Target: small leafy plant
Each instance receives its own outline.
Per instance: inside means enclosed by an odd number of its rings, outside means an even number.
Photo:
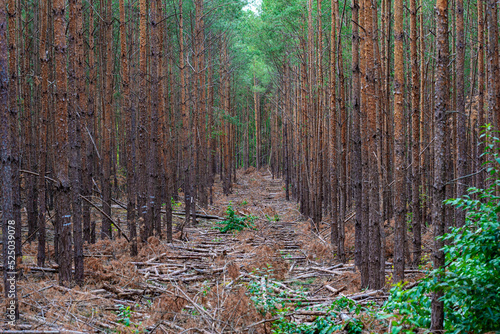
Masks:
[[[118,316],[118,320],[117,322],[122,324],[128,327],[131,325],[131,315],[132,311],[130,307],[131,306],[125,306],[120,304],[119,306],[118,304],[119,310],[119,311],[117,315]]]
[[[342,297],[334,301],[329,305],[321,305],[303,308],[305,300],[307,301],[305,289],[301,286],[299,289],[292,291],[288,290],[284,290],[280,283],[270,280],[273,269],[268,264],[267,268],[257,270],[252,273],[257,277],[249,283],[247,289],[247,293],[257,309],[263,317],[270,316],[276,318],[272,325],[272,334],[328,334],[343,330],[347,333],[352,334],[362,333],[363,329],[366,329],[362,320],[368,317],[371,323],[382,322],[387,325],[388,315],[382,312],[372,304],[362,306],[358,304],[353,300],[346,297]],[[322,312],[326,315],[315,318],[312,322],[302,323],[298,322],[291,316],[300,309],[307,311],[315,311]]]
[[[183,204],[179,201],[180,202],[175,201],[173,197],[171,197],[171,203],[172,209],[179,209],[182,205]]]
[[[118,305],[119,311],[117,314],[118,318],[117,322],[127,327],[130,327],[135,328],[130,332],[135,334],[142,333],[142,332],[139,328],[143,322],[135,323],[131,320],[131,318],[133,311],[130,306],[125,306],[120,304]],[[148,300],[147,300],[149,308],[153,304]],[[140,305],[136,304],[136,308]]]
[[[230,203],[226,211],[226,216],[224,221],[219,222],[215,223],[218,225],[213,228],[218,229],[222,233],[226,233],[235,231],[238,232],[246,228],[255,229],[254,221],[258,218],[250,215],[248,216],[238,216]]]
[[[279,222],[280,220],[280,218],[278,214],[275,214],[275,215],[271,217],[272,216],[265,215],[266,219],[271,222]]]
[[[290,299],[294,297],[288,292],[280,288],[280,287],[277,283],[270,280],[271,277],[274,270],[271,265],[268,264],[266,268],[256,270],[251,273],[258,277],[258,278],[250,282],[247,288],[248,293],[256,308],[264,317],[267,314],[275,315],[282,311],[288,312],[287,305],[290,303]],[[301,289],[296,293],[305,300],[305,292]],[[301,304],[300,300],[297,305]]]

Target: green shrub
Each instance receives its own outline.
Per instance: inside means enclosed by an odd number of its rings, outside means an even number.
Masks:
[[[499,221],[500,205],[498,191],[500,187],[500,156],[498,152],[499,139],[491,135],[491,129],[488,125],[482,136],[486,143],[485,157],[487,157],[486,168],[491,177],[487,182],[491,185],[486,189],[469,188],[468,194],[458,199],[449,199],[446,203],[466,211],[466,222],[463,227],[451,228],[451,232],[440,238],[451,241],[449,245],[444,247],[446,266],[432,272],[414,288],[404,291],[401,284],[391,289],[391,297],[385,305],[387,311],[399,310],[399,324],[407,329],[416,328],[428,328],[430,324],[430,292],[442,290],[445,309],[445,329],[451,333],[500,331],[500,225]],[[439,273],[442,278],[439,282],[435,278]]]
[[[219,222],[215,223],[218,225],[213,228],[220,230],[220,232],[225,233],[235,231],[240,231],[246,228],[256,229],[253,223],[257,218],[257,217],[249,215],[249,216],[238,216],[230,203],[226,211],[226,216],[224,221]]]
[[[342,297],[332,301],[330,305],[318,305],[304,308],[304,303],[307,299],[304,288],[300,287],[298,290],[292,291],[285,290],[276,282],[270,280],[273,269],[269,264],[267,268],[256,270],[253,274],[257,277],[247,285],[247,292],[254,305],[263,317],[271,316],[277,319],[272,324],[272,334],[328,334],[343,330],[349,334],[355,334],[362,333],[364,326],[362,319],[365,317],[370,317],[372,323],[387,323],[385,314],[381,315],[377,314],[378,310],[373,304],[369,304],[362,306],[358,304],[353,300],[346,297]],[[311,322],[301,323],[290,316],[300,309],[311,311],[322,311],[326,315],[319,316]]]

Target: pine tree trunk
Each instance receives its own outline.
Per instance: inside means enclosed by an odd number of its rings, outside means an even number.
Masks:
[[[150,95],[149,108],[151,116],[149,121],[150,125],[149,141],[148,168],[147,213],[145,224],[146,228],[146,237],[148,238],[153,235],[155,228],[160,237],[160,232],[158,218],[159,209],[158,204],[158,191],[157,187],[159,183],[157,166],[158,142],[158,109],[159,103],[158,99],[159,79],[158,75],[159,61],[159,34],[158,23],[160,19],[158,15],[158,7],[156,1],[152,1],[150,5],[150,26],[149,37],[150,45],[149,49],[150,53],[150,74],[148,82]]]
[[[74,256],[75,272],[74,278],[78,284],[82,284],[84,279],[84,264],[82,230],[82,201],[80,196],[82,165],[81,151],[82,147],[81,122],[80,110],[85,111],[86,105],[84,67],[85,66],[83,44],[83,35],[82,4],[81,0],[72,0],[70,8],[70,38],[75,39],[70,47],[73,61],[71,65],[74,72],[74,79],[70,88],[72,91],[71,107],[69,117],[69,135],[71,152],[70,157],[70,174],[72,191],[73,231]]]
[[[484,35],[484,6],[482,1],[478,1],[477,6],[478,28],[478,74],[478,133],[482,131],[480,127],[484,126],[485,121],[484,116],[484,88],[485,84],[484,43],[485,40]],[[484,173],[479,171],[483,168],[484,157],[481,155],[484,151],[484,145],[481,141],[477,147],[477,154],[478,158],[476,164],[476,172],[478,173],[476,179],[476,187],[480,189],[484,189]]]
[[[488,87],[488,122],[493,124],[494,128],[497,130],[499,129],[500,115],[500,92],[498,88],[499,69],[498,42],[498,23],[497,2],[494,0],[487,0],[486,5],[486,14],[488,34],[487,52],[488,58],[488,81],[487,79]]]
[[[394,91],[395,147],[395,194],[398,194],[395,198],[395,226],[394,249],[394,284],[404,279],[404,270],[405,266],[404,251],[404,235],[406,222],[405,211],[406,206],[405,189],[405,170],[405,128],[404,105],[403,106],[404,97],[403,93],[404,89],[404,76],[403,31],[403,0],[397,0],[395,3],[395,27],[394,31],[395,35],[394,64],[395,62]]]
[[[191,145],[190,118],[186,97],[186,73],[184,57],[185,57],[184,50],[184,35],[183,8],[183,0],[179,0],[179,45],[180,47],[179,52],[180,82],[181,98],[180,102],[181,106],[182,130],[181,138],[182,152],[182,162],[183,186],[185,205],[185,213],[186,211],[185,222],[181,226],[180,230],[182,233],[184,225],[189,224],[191,208],[191,159]]]
[[[456,80],[456,97],[457,95],[456,118],[457,143],[456,150],[457,154],[456,159],[456,178],[458,179],[457,188],[457,197],[462,197],[466,192],[467,179],[463,179],[467,174],[467,132],[465,100],[465,87],[464,78],[465,56],[464,20],[464,11],[463,0],[456,0],[456,6],[456,70],[455,74]],[[456,226],[461,227],[465,224],[465,211],[457,208],[455,220]]]
[[[332,245],[337,244],[337,254],[339,254],[338,239],[338,224],[339,220],[338,209],[338,190],[337,155],[337,150],[336,143],[338,134],[337,133],[337,125],[336,88],[336,37],[336,13],[333,9],[335,0],[331,0],[331,24],[330,47],[330,105],[329,128],[329,172],[330,180],[329,180],[331,189],[330,193],[331,197],[331,229],[330,236]]]
[[[369,256],[370,252],[369,223],[369,195],[370,189],[369,184],[369,167],[367,135],[367,119],[366,104],[367,100],[366,87],[366,56],[365,52],[366,44],[366,30],[363,29],[361,33],[359,58],[360,80],[360,123],[361,177],[362,191],[361,204],[361,286],[368,287],[370,283],[370,279]],[[366,2],[362,0],[360,4],[358,23],[364,26],[365,22],[366,6]]]
[[[113,29],[111,0],[107,0],[102,16],[106,20],[104,24],[105,30],[101,46],[101,57],[103,61],[102,65],[105,71],[102,79],[104,91],[103,98],[103,113],[102,136],[103,141],[102,156],[102,182],[103,204],[103,210],[104,214],[102,218],[101,233],[101,239],[112,239],[111,220],[107,217],[111,217],[111,202],[112,190],[111,185],[112,157],[114,153],[112,149],[112,141],[114,136],[113,121],[113,83],[113,72],[112,31]]]
[[[17,291],[16,279],[15,274],[9,274],[9,272],[16,272],[17,268],[16,260],[13,265],[9,257],[14,255],[9,245],[13,244],[9,237],[16,228],[13,203],[14,199],[12,179],[13,168],[12,163],[12,136],[16,135],[10,131],[12,127],[10,123],[13,119],[10,115],[9,102],[9,92],[10,88],[9,75],[9,55],[7,41],[7,18],[8,14],[5,0],[1,0],[0,3],[0,121],[0,135],[1,183],[0,187],[2,195],[1,198],[2,216],[3,254],[3,267],[10,270],[3,270],[3,276],[4,296],[8,298],[12,288]],[[19,312],[17,300],[17,292],[15,292],[13,300],[15,304],[15,309],[14,313],[15,319],[19,319]]]
[[[10,111],[9,113],[11,130],[11,143],[12,173],[13,205],[13,216],[16,223],[15,236],[16,243],[15,248],[16,257],[17,261],[22,261],[21,236],[21,197],[19,173],[20,165],[20,148],[18,127],[19,109],[20,109],[18,96],[20,91],[19,84],[18,68],[19,66],[18,33],[20,30],[19,24],[20,6],[15,0],[9,0],[8,9],[8,17],[9,35],[8,39],[9,59],[9,72],[10,76],[8,88],[9,88],[9,103]]]
[[[256,144],[255,153],[256,169],[259,170],[260,168],[260,158],[261,154],[260,149],[261,145],[260,130],[260,101],[258,96],[257,87],[257,82],[255,73],[253,74],[254,78],[253,77],[254,85],[254,112],[255,128],[255,132]]]
[[[127,189],[127,223],[129,231],[130,245],[130,252],[131,256],[137,256],[137,242],[135,214],[135,196],[136,192],[134,180],[135,176],[134,169],[135,165],[134,162],[133,149],[135,142],[134,130],[132,126],[132,105],[130,99],[130,75],[128,59],[126,32],[126,24],[124,0],[120,0],[119,6],[120,8],[120,31],[121,53],[121,65],[122,87],[123,100],[122,101],[123,108],[125,112],[125,126],[127,134],[126,145],[126,151]]]
[[[88,72],[88,88],[87,109],[85,113],[85,130],[83,136],[85,150],[82,177],[82,196],[88,196],[92,195],[92,187],[93,189],[92,179],[95,174],[95,165],[97,153],[95,148],[96,138],[96,127],[95,106],[96,87],[97,75],[95,56],[96,52],[94,40],[95,34],[95,29],[89,29],[88,42],[88,50],[89,56],[88,61],[89,65]],[[83,201],[82,217],[83,223],[83,239],[89,243],[95,243],[96,238],[95,221],[91,221],[91,210],[90,203]],[[94,27],[94,11],[90,9],[88,22],[89,26]]]
[[[40,3],[40,11],[41,15],[40,22],[40,55],[41,89],[41,102],[39,114],[39,135],[38,139],[39,145],[39,164],[38,188],[39,192],[38,203],[38,229],[38,242],[37,265],[41,267],[45,265],[46,254],[45,250],[46,242],[46,226],[45,222],[46,202],[46,197],[47,191],[45,177],[47,169],[47,144],[48,128],[49,98],[49,59],[47,47],[47,39],[49,7],[48,0],[42,0]]]
[[[421,253],[421,233],[420,196],[421,175],[420,168],[420,90],[417,41],[417,7],[416,0],[410,0],[410,28],[411,40],[410,44],[411,54],[411,71],[412,75],[411,80],[411,104],[412,108],[411,112],[412,122],[412,219],[413,241],[413,265],[416,269],[420,263]]]
[[[366,81],[366,91],[367,103],[363,106],[367,115],[367,143],[369,170],[369,194],[370,198],[369,213],[369,228],[368,233],[370,242],[369,255],[370,289],[381,289],[380,264],[380,254],[381,250],[380,227],[379,200],[379,189],[377,151],[377,120],[376,109],[377,97],[375,88],[376,76],[374,57],[375,41],[375,29],[374,25],[372,5],[370,1],[365,0],[365,15],[364,19],[366,36],[365,43]]]
[[[54,0],[52,10],[54,17],[55,70],[56,87],[55,92],[56,104],[55,115],[55,161],[56,163],[55,168],[57,184],[57,190],[56,209],[59,218],[57,222],[59,234],[59,243],[60,247],[58,256],[59,272],[59,282],[62,286],[71,283],[71,265],[72,261],[71,242],[71,205],[71,184],[69,179],[68,170],[69,163],[68,158],[68,140],[67,85],[66,52],[66,47],[65,0]]]
[[[146,92],[147,80],[147,57],[146,51],[147,41],[147,4],[146,0],[140,0],[139,4],[140,10],[139,35],[140,46],[139,53],[139,76],[140,78],[138,100],[138,158],[137,179],[138,197],[137,202],[140,220],[140,225],[139,227],[141,240],[145,242],[147,238],[146,230],[147,206],[147,168],[146,161],[147,157],[146,153],[148,148],[147,139],[148,118],[147,117],[147,96]]]
[[[355,227],[355,264],[362,269],[362,199],[363,194],[362,189],[361,137],[360,132],[360,79],[359,56],[359,27],[358,29],[359,7],[358,0],[353,0],[352,9],[353,9],[352,18],[352,32],[353,36],[352,41],[352,105],[353,110],[352,139],[353,155],[352,159],[353,195],[356,210]],[[362,270],[362,286],[366,286],[365,283],[366,273]]]
[[[434,123],[435,128],[434,145],[434,160],[433,213],[434,237],[438,237],[444,235],[445,221],[445,210],[443,202],[445,199],[445,160],[449,158],[445,154],[446,121],[449,104],[448,77],[448,56],[449,52],[448,47],[448,0],[436,0],[437,25],[436,29],[437,45],[437,64],[435,96]],[[444,312],[444,304],[440,298],[443,292],[434,292],[432,295],[432,305],[431,330],[435,333],[439,333],[443,330]],[[443,251],[441,250],[444,245],[443,240],[439,239],[435,239],[433,253],[433,260],[434,268],[437,269],[443,266],[445,261]]]

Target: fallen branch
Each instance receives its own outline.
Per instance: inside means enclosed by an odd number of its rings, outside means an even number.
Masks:
[[[130,242],[129,238],[127,236],[121,229],[117,223],[108,215],[100,208],[91,201],[84,196],[80,195],[81,199],[82,198],[90,204],[106,217],[108,219],[109,219],[113,226],[114,226],[117,228],[127,241],[128,242]]]
[[[57,273],[58,271],[57,269],[53,268],[38,267],[32,266],[26,266],[24,267],[18,267],[18,269],[26,269],[30,271],[48,272],[53,273]],[[4,269],[3,265],[0,265],[0,271],[3,271]]]
[[[58,331],[44,330],[39,331],[35,330],[7,330],[0,333],[5,334],[60,334],[61,332],[57,330]]]
[[[204,214],[196,213],[196,218],[201,218],[215,220],[225,220],[226,218],[221,217],[213,215],[208,215]],[[183,211],[172,211],[172,214],[177,215],[184,216],[187,214]],[[161,212],[166,214],[166,210],[162,210]]]
[[[342,291],[347,287],[345,286],[341,287],[340,289],[336,289],[332,287],[329,285],[325,285],[324,287],[335,295],[336,294]]]
[[[24,170],[20,169],[19,172],[21,173],[30,174],[35,176],[39,176],[39,173],[34,172],[32,171]],[[47,180],[57,184],[58,182],[58,181],[54,179],[47,176],[43,177]]]

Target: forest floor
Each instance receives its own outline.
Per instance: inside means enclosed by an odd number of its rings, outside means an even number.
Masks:
[[[220,181],[214,186],[214,204],[198,211],[207,215],[224,216],[228,205],[232,205],[238,215],[256,215],[255,229],[246,229],[237,233],[220,233],[214,221],[200,219],[197,225],[186,227],[187,240],[174,239],[170,244],[163,240],[152,236],[147,244],[139,244],[139,255],[131,259],[127,242],[124,237],[85,246],[85,284],[80,287],[67,288],[59,286],[53,248],[49,248],[50,259],[46,269],[36,267],[36,243],[23,245],[22,278],[17,282],[21,317],[15,329],[37,331],[48,330],[63,333],[94,332],[146,333],[271,333],[272,309],[278,301],[295,305],[289,317],[298,322],[310,322],[323,313],[314,310],[313,305],[325,305],[342,296],[347,296],[358,303],[383,302],[387,295],[386,291],[360,291],[360,276],[353,266],[354,232],[352,214],[347,214],[346,229],[346,249],[349,261],[341,265],[334,257],[329,240],[329,224],[323,223],[318,230],[311,229],[311,223],[300,214],[296,201],[286,201],[283,180],[273,179],[268,169],[238,170],[236,183],[230,196],[223,196]],[[392,254],[392,227],[386,223],[386,253],[390,262]],[[113,210],[113,217],[122,222],[126,221],[126,212],[117,205]],[[410,282],[422,276],[421,270],[409,271],[407,275]],[[389,280],[392,265],[388,262],[386,274]],[[6,325],[0,322],[0,329],[7,329]]]

